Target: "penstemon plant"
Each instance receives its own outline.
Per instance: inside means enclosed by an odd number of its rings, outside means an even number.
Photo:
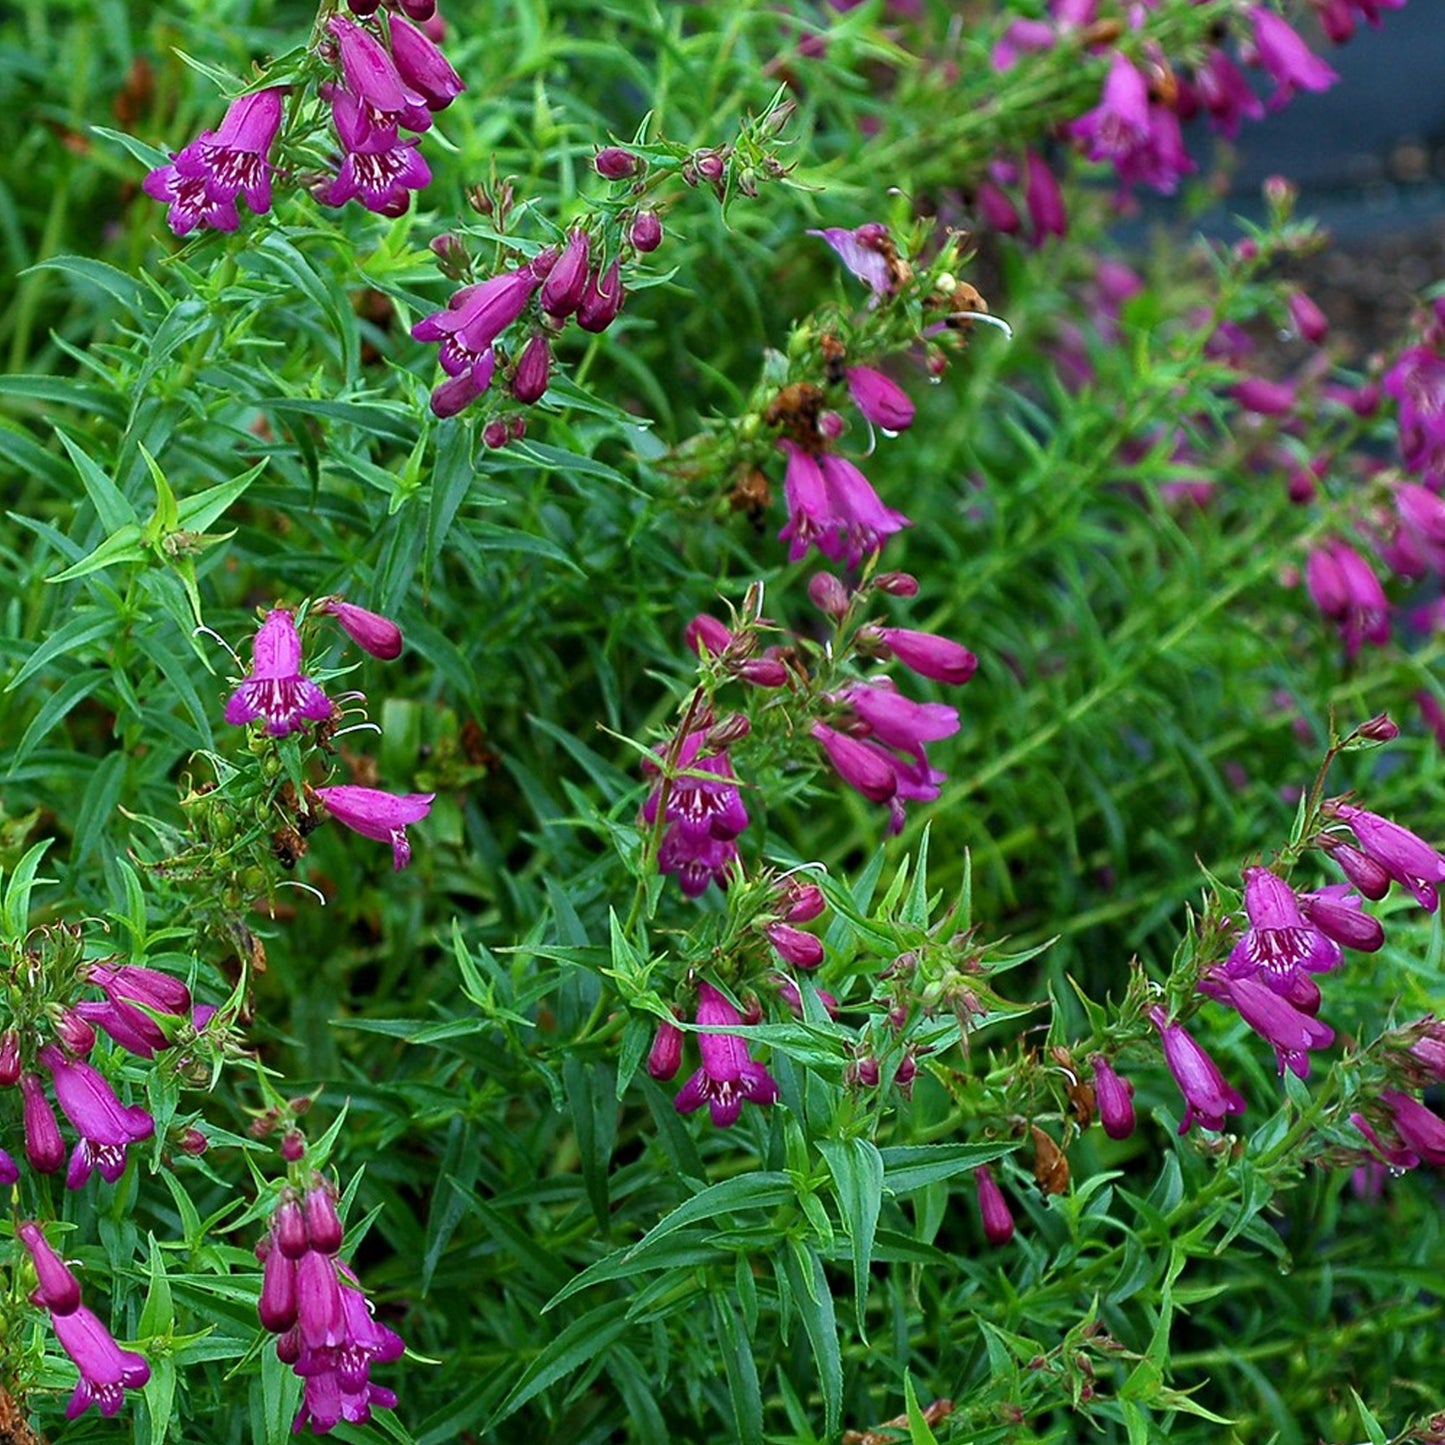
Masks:
[[[689,0],[685,3],[226,0],[206,8],[28,0],[0,15],[0,234],[15,282],[0,303],[4,598],[0,762],[0,1441],[247,1439],[839,1442],[1442,1441],[1435,1169],[1443,1166],[1441,576],[1445,574],[1445,288],[1426,289],[1388,346],[1344,334],[1312,280],[1332,243],[1289,180],[1196,236],[1232,151],[1299,95],[1335,100],[1334,46],[1404,22],[1404,0]],[[1152,239],[1117,225],[1151,192]]]

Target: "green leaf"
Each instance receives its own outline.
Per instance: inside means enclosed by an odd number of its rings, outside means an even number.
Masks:
[[[911,1445],[938,1445],[937,1439],[919,1407],[911,1373],[905,1369],[904,1380],[905,1404]]]
[[[821,1261],[813,1250],[801,1240],[790,1239],[784,1266],[793,1289],[794,1303],[803,1321],[819,1373],[819,1381],[825,1405],[825,1435],[831,1440],[840,1429],[842,1401],[842,1363],[833,1302]]]
[[[20,944],[28,930],[31,893],[36,883],[54,881],[37,879],[38,868],[53,839],[48,837],[35,844],[27,851],[13,871],[0,904],[0,932],[8,943]]]
[[[670,1213],[642,1237],[628,1252],[633,1258],[661,1238],[692,1223],[714,1217],[734,1208],[771,1209],[796,1195],[792,1183],[787,1174],[761,1171],[717,1182],[705,1188]]]
[[[134,508],[115,483],[83,449],[58,428],[55,433],[74,463],[86,491],[107,533],[113,534],[128,524],[137,524],[138,517]]]
[[[1012,1154],[1018,1146],[1012,1143],[995,1144],[963,1144],[909,1145],[886,1148],[879,1152],[884,1168],[883,1186],[897,1197],[906,1196],[930,1184],[940,1182]]]
[[[711,1299],[717,1326],[719,1350],[728,1384],[737,1438],[744,1445],[763,1445],[763,1410],[758,1372],[752,1344],[743,1328],[741,1318],[728,1297],[718,1293]]]
[[[625,1301],[610,1301],[595,1308],[572,1322],[534,1358],[487,1422],[484,1433],[489,1431],[541,1392],[573,1370],[598,1358],[630,1326]]]
[[[817,1145],[834,1179],[842,1222],[850,1242],[853,1264],[856,1320],[860,1337],[866,1340],[865,1313],[874,1239],[882,1201],[885,1169],[882,1158],[876,1146],[867,1139],[855,1138],[847,1140],[821,1140]]]

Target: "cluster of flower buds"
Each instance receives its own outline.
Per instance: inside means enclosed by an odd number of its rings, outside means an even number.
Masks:
[[[664,873],[675,874],[686,897],[698,897],[713,881],[724,887],[738,854],[736,839],[750,823],[725,742],[718,740],[707,726],[680,733],[656,750],[662,761],[644,760],[643,769],[655,782],[642,808],[641,821],[651,829],[661,821],[664,829],[658,848],[658,868]]]
[[[283,737],[312,723],[330,729],[339,710],[320,685],[303,672],[303,645],[293,611],[279,607],[270,609],[253,639],[251,669],[229,697],[224,720],[237,727],[260,721],[269,737]],[[405,869],[412,855],[405,828],[428,815],[434,794],[396,794],[365,786],[344,784],[306,789],[306,806],[296,808],[297,836],[291,851],[304,850],[304,836],[328,815],[360,835],[392,845],[395,869]],[[331,595],[314,604],[310,615],[333,616],[356,645],[381,660],[395,660],[403,648],[402,630],[389,618]],[[320,804],[320,817],[311,804]]]
[[[414,340],[439,343],[438,359],[446,378],[431,393],[431,409],[440,418],[456,415],[485,393],[500,376],[512,400],[527,407],[540,401],[549,387],[553,362],[553,340],[571,320],[584,332],[598,334],[610,328],[624,302],[623,264],[630,253],[651,252],[662,240],[661,226],[654,211],[639,210],[623,217],[622,233],[609,256],[600,226],[575,225],[561,246],[548,247],[522,265],[456,291],[444,309],[427,315],[411,327]],[[511,418],[494,418],[485,438],[489,445],[501,445],[521,434]],[[502,335],[516,324],[522,334],[501,345]],[[599,154],[599,163],[613,154],[631,154],[612,148]],[[446,265],[455,273],[457,258],[449,258]]]
[[[332,1186],[315,1177],[304,1195],[289,1185],[283,1188],[268,1234],[255,1250],[264,1267],[258,1309],[261,1325],[276,1337],[277,1356],[304,1381],[303,1402],[293,1427],[298,1431],[308,1425],[318,1434],[327,1433],[340,1422],[366,1423],[373,1408],[395,1408],[396,1394],[370,1381],[371,1366],[397,1359],[405,1348],[399,1335],[376,1321],[352,1271],[338,1259],[344,1236]]]
[[[57,1338],[78,1369],[79,1379],[65,1412],[68,1419],[75,1419],[93,1404],[107,1417],[115,1415],[122,1406],[124,1389],[142,1389],[150,1378],[150,1367],[142,1354],[121,1348],[100,1319],[81,1302],[81,1291],[75,1276],[47,1240],[38,1223],[29,1220],[20,1224],[15,1232],[29,1254],[37,1282],[29,1297],[32,1303],[47,1310]]]
[[[707,1103],[714,1126],[729,1127],[738,1121],[744,1101],[767,1106],[778,1098],[778,1086],[766,1067],[752,1060],[742,1031],[743,1017],[724,994],[707,981],[699,982],[695,1022],[707,1031],[696,1034],[702,1064],[677,1093],[674,1104],[679,1113],[692,1113]],[[648,1061],[649,1074],[660,1081],[671,1080],[682,1066],[683,1031],[666,1021],[659,1025]]]
[[[323,204],[339,206],[354,198],[370,210],[392,217],[406,212],[412,193],[428,185],[432,174],[419,149],[419,135],[431,127],[433,114],[446,108],[465,86],[430,35],[407,17],[358,0],[350,6],[354,20],[338,14],[329,18],[320,58],[336,70],[318,86],[318,94],[328,104],[339,149],[335,173],[313,186]],[[272,200],[272,150],[282,126],[286,87],[272,86],[249,92],[232,102],[219,129],[205,132],[144,178],[145,193],[168,204],[168,222],[178,236],[203,228],[233,231],[239,226],[238,196],[258,215],[269,210]],[[423,9],[434,26],[434,6],[411,3],[401,8],[411,15]]]

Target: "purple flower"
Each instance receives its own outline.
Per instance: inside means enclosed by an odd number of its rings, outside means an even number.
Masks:
[[[733,865],[740,855],[734,839],[700,835],[678,823],[672,823],[658,848],[658,867],[660,872],[676,876],[680,887],[686,897],[697,898],[713,883],[725,889]]]
[[[431,180],[430,168],[420,153],[416,138],[401,141],[394,126],[376,125],[360,100],[345,87],[331,86],[324,89],[331,102],[333,122],[344,151],[336,177],[317,191],[317,198],[322,204],[339,207],[354,199],[373,212],[393,218],[404,214],[410,205],[410,192],[422,190]],[[430,116],[423,105],[419,114]]]
[[[28,1071],[20,1079],[23,1102],[23,1121],[25,1153],[32,1167],[42,1173],[54,1173],[65,1162],[65,1147],[54,1112],[38,1075]]]
[[[433,112],[445,109],[466,87],[457,73],[433,41],[421,30],[400,16],[392,16],[387,20],[392,56],[398,76],[407,89],[421,96],[426,107]]]
[[[1296,396],[1294,387],[1288,383],[1276,382],[1260,376],[1249,376],[1231,388],[1231,396],[1243,408],[1258,415],[1276,417],[1289,414],[1295,406]]]
[[[881,679],[873,684],[858,683],[847,685],[839,695],[878,741],[887,746],[912,755],[921,760],[924,755],[924,744],[952,736],[960,730],[958,709],[939,703],[918,703],[900,694],[889,679]]]
[[[336,1343],[321,1347],[303,1345],[293,1367],[304,1382],[303,1402],[292,1429],[298,1432],[308,1425],[318,1434],[326,1433],[343,1420],[360,1424],[369,1420],[372,1408],[394,1408],[398,1400],[394,1392],[369,1382],[369,1370],[375,1362],[387,1363],[400,1357],[405,1347],[399,1335],[373,1318],[369,1305],[360,1289],[342,1279],[338,1285],[342,1329]],[[341,1273],[354,1280],[344,1265]]]
[[[766,926],[764,931],[768,940],[783,961],[799,968],[810,969],[819,966],[824,958],[823,942],[814,935],[786,923],[776,922]]]
[[[905,271],[886,226],[880,223],[866,223],[853,230],[838,228],[810,230],[807,234],[823,238],[851,273],[868,286],[876,298],[889,296],[896,290]]]
[[[192,1007],[190,991],[184,983],[170,976],[142,966],[96,964],[89,969],[89,981],[100,987],[106,996],[104,1001],[82,1001],[74,1010],[84,1019],[102,1028],[118,1044],[139,1057],[152,1058],[157,1051],[170,1046],[172,1040],[152,1013],[182,1019],[189,1017]]]
[[[457,368],[456,373],[434,388],[430,397],[430,408],[437,417],[444,419],[461,412],[488,389],[495,373],[496,359],[491,347],[473,354],[453,339],[449,345],[444,344],[442,361],[444,370],[448,369],[448,359]],[[488,426],[502,424],[498,418]],[[505,437],[495,445],[505,444]]]
[[[218,131],[206,131],[173,157],[171,162],[148,173],[142,187],[151,198],[169,203],[168,223],[178,236],[202,226],[232,232],[240,225],[235,199],[242,194],[253,212],[261,215],[271,206],[271,166],[267,156],[281,125],[283,88],[273,87],[239,97],[230,105]]]
[[[1428,346],[1417,346],[1405,349],[1383,378],[1384,389],[1397,403],[1401,455],[1407,468],[1437,482],[1445,475],[1445,358]]]
[[[1342,802],[1335,802],[1328,806],[1330,811],[1348,825],[1354,833],[1364,854],[1383,868],[1393,880],[1408,888],[1423,907],[1434,913],[1438,904],[1437,884],[1445,880],[1445,858],[1415,833],[1378,815]]]
[[[539,298],[540,308],[548,315],[561,320],[575,312],[586,294],[590,259],[590,242],[587,232],[576,228],[569,235],[567,243],[542,283]]]
[[[1386,1090],[1379,1095],[1391,1110],[1393,1125],[1403,1144],[1423,1161],[1435,1166],[1445,1165],[1445,1121],[1417,1100],[1398,1091]]]
[[[439,358],[444,370],[454,376],[474,363],[475,357],[489,349],[498,336],[517,320],[542,282],[532,267],[524,266],[456,291],[444,309],[430,314],[414,325],[410,334],[418,341],[441,343]],[[460,353],[453,355],[449,349],[460,346]]]
[[[1379,920],[1364,912],[1361,898],[1350,890],[1349,884],[1333,884],[1313,892],[1297,895],[1301,910],[1307,920],[1330,938],[1343,946],[1366,952],[1376,952],[1384,943],[1384,930]]]
[[[316,1350],[337,1346],[345,1336],[345,1322],[336,1262],[330,1256],[308,1249],[296,1263],[296,1292],[297,1324],[304,1350]]]
[[[362,650],[379,659],[389,661],[399,656],[403,647],[403,636],[400,628],[392,619],[333,596],[321,600],[314,609],[317,613],[333,615],[349,636]]]
[[[1232,140],[1237,137],[1242,118],[1259,119],[1264,116],[1264,106],[1236,65],[1222,49],[1211,48],[1204,64],[1195,74],[1194,84],[1199,99],[1207,111],[1215,128]]]
[[[779,534],[779,541],[790,541],[789,560],[799,561],[813,545],[825,556],[850,567],[880,549],[886,537],[909,525],[908,518],[884,505],[864,475],[846,459],[829,453],[816,456],[786,438],[778,443],[788,456],[784,488],[789,520]]]
[[[1105,1056],[1097,1054],[1091,1057],[1096,1102],[1100,1119],[1106,1133],[1111,1139],[1122,1140],[1133,1134],[1135,1127],[1135,1112],[1133,1102],[1133,1085],[1115,1071]]]
[[[1392,881],[1390,874],[1382,865],[1359,850],[1331,835],[1327,834],[1322,836],[1321,842],[1355,888],[1366,898],[1376,901],[1383,899],[1388,892]]]
[[[1315,92],[1327,91],[1339,78],[1338,74],[1311,51],[1306,43],[1281,17],[1262,5],[1255,5],[1250,12],[1254,26],[1254,40],[1260,65],[1274,78],[1277,87],[1269,102],[1270,109],[1278,109],[1288,102],[1297,88]]]
[[[624,290],[621,279],[620,261],[615,258],[605,271],[598,264],[589,273],[586,286],[576,312],[576,322],[582,330],[595,334],[605,331],[618,316],[624,300]]]
[[[334,1191],[324,1181],[309,1189],[304,1197],[303,1207],[309,1248],[326,1255],[334,1255],[340,1250],[343,1240],[343,1228],[336,1209]]]
[[[654,1080],[667,1081],[675,1077],[681,1065],[684,1042],[683,1032],[674,1023],[663,1021],[658,1024],[647,1062],[648,1073]]]
[[[714,1126],[727,1128],[738,1120],[745,1100],[764,1105],[777,1101],[778,1087],[766,1068],[750,1059],[745,1040],[735,1032],[699,1033],[698,1038],[703,1066],[681,1087],[674,1104],[679,1113],[691,1113],[707,1102]],[[696,1023],[713,1028],[729,1028],[741,1025],[741,1017],[731,1003],[709,983],[700,983]]]
[[[954,641],[929,633],[901,628],[881,627],[872,630],[871,634],[887,651],[915,673],[941,683],[959,685],[967,683],[977,669],[977,658],[969,649]]]
[[[710,756],[700,756],[708,733],[700,728],[684,736],[672,762],[673,774],[663,810],[665,818],[695,837],[725,840],[734,838],[748,827],[749,817],[741,797],[736,775],[725,750]],[[642,818],[649,825],[656,823],[665,785],[659,779],[643,805]],[[656,775],[657,766],[648,759],[643,770]]]
[[[1305,919],[1295,893],[1284,880],[1266,868],[1256,867],[1245,870],[1245,910],[1251,925],[1232,950],[1222,970],[1227,979],[1261,977],[1275,993],[1286,994],[1297,972],[1325,973],[1341,966],[1343,959],[1339,944]]]
[[[288,1256],[272,1241],[268,1241],[257,1250],[264,1249],[262,1285],[258,1301],[258,1316],[263,1328],[272,1333],[285,1333],[297,1323],[298,1313],[296,1261]]]
[[[31,1255],[37,1278],[37,1287],[31,1296],[32,1302],[47,1309],[54,1315],[69,1315],[81,1306],[80,1286],[74,1275],[49,1244],[38,1224],[32,1221],[20,1224],[16,1233]]]
[[[655,210],[642,210],[637,213],[632,223],[629,233],[629,240],[636,251],[644,254],[653,252],[660,246],[663,239],[663,226]]]
[[[1215,972],[1200,984],[1202,992],[1234,1008],[1251,1028],[1275,1048],[1280,1074],[1287,1066],[1302,1080],[1309,1075],[1308,1050],[1327,1047],[1335,1039],[1333,1029],[1298,1009],[1272,987],[1252,976],[1229,977]]]
[[[13,1157],[4,1148],[0,1148],[0,1187],[8,1187],[17,1182],[20,1176],[20,1170]]]
[[[883,373],[865,366],[857,366],[848,369],[846,374],[847,384],[854,402],[868,421],[888,432],[899,432],[911,426],[915,416],[915,406],[905,391]]]
[[[1341,540],[1329,540],[1310,552],[1306,566],[1306,580],[1311,596],[1325,616],[1337,622],[1348,653],[1352,658],[1364,642],[1380,647],[1388,640],[1390,632],[1389,602],[1375,574],[1356,550]]]
[[[375,36],[365,28],[334,14],[327,23],[327,28],[337,41],[345,88],[332,88],[348,96],[354,103],[363,132],[394,130],[398,125],[413,131],[424,131],[431,126],[431,109],[423,92],[406,81],[393,57]]]
[[[607,179],[616,181],[630,178],[638,174],[641,167],[640,158],[635,154],[620,147],[610,146],[601,149],[594,158],[594,166],[599,175]]]
[[[1168,1021],[1163,1009],[1156,1006],[1149,1010],[1149,1018],[1160,1034],[1165,1059],[1186,1102],[1186,1109],[1178,1133],[1185,1134],[1197,1118],[1206,1129],[1223,1130],[1227,1114],[1244,1112],[1245,1103],[1241,1095],[1227,1083],[1211,1058],[1180,1024]]]
[[[1067,233],[1067,219],[1063,195],[1058,182],[1046,161],[1034,151],[1028,151],[1025,163],[1025,202],[1032,222],[1031,243],[1037,248],[1051,235],[1061,237]]]
[[[1066,127],[1072,137],[1081,142],[1089,159],[1095,161],[1110,160],[1116,163],[1147,144],[1152,130],[1147,82],[1123,51],[1115,50],[1099,104]]]
[[[372,788],[353,785],[338,785],[315,789],[316,795],[325,805],[329,813],[346,827],[366,837],[393,845],[394,870],[401,871],[409,864],[412,855],[405,829],[428,815],[435,793],[398,795]]]
[[[127,1146],[154,1135],[154,1119],[144,1107],[122,1105],[109,1082],[92,1066],[81,1060],[67,1060],[57,1045],[48,1044],[38,1051],[38,1060],[50,1070],[59,1107],[81,1137],[72,1154],[65,1187],[73,1190],[82,1187],[97,1167],[106,1183],[115,1183],[125,1171]]]
[[[10,1087],[15,1085],[20,1078],[22,1063],[18,1033],[13,1029],[6,1029],[0,1036],[0,1087]]]
[[[978,1205],[985,1235],[989,1243],[997,1247],[1006,1244],[1012,1239],[1015,1228],[1013,1217],[1006,1200],[990,1169],[986,1166],[979,1166],[974,1169]]]
[[[886,753],[834,729],[821,722],[814,722],[809,734],[824,750],[831,764],[845,782],[871,801],[877,803],[890,801],[898,787],[898,774],[894,763]]]
[[[229,699],[224,714],[227,723],[239,726],[264,717],[268,734],[279,737],[299,729],[308,721],[322,721],[331,717],[334,707],[320,687],[300,672],[302,647],[291,610],[278,608],[269,611],[253,642],[253,661],[250,673]]]
[[[515,365],[510,390],[515,400],[524,405],[531,405],[540,400],[548,389],[552,359],[550,341],[544,333],[536,332],[528,340]]]
[[[1292,323],[1302,339],[1314,345],[1322,345],[1328,334],[1329,324],[1327,318],[1316,302],[1304,291],[1295,291],[1288,297],[1287,306]]]
[[[124,1389],[140,1389],[150,1379],[150,1368],[144,1357],[136,1352],[121,1349],[103,1323],[84,1305],[67,1314],[51,1316],[51,1321],[59,1342],[79,1369],[80,1378],[65,1412],[67,1419],[77,1418],[95,1403],[103,1416],[114,1416],[122,1406]]]

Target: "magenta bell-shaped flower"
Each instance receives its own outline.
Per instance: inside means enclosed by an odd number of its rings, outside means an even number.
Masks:
[[[1433,913],[1438,905],[1438,884],[1445,880],[1445,858],[1415,833],[1374,813],[1342,802],[1328,804],[1328,811],[1347,824],[1354,833],[1362,852],[1386,871],[1393,880],[1408,888],[1422,906]]]
[[[47,1309],[54,1315],[69,1315],[81,1306],[81,1294],[79,1284],[74,1275],[47,1241],[38,1224],[32,1221],[20,1224],[16,1232],[30,1254],[37,1275],[37,1287],[31,1296],[32,1302]]]
[[[904,390],[880,371],[864,366],[848,368],[846,377],[850,395],[864,417],[871,423],[889,432],[899,432],[908,428],[914,420],[915,406]]]
[[[1244,1112],[1245,1103],[1241,1095],[1228,1084],[1211,1058],[1180,1024],[1168,1021],[1163,1009],[1156,1006],[1149,1010],[1148,1016],[1160,1034],[1165,1059],[1186,1101],[1186,1110],[1178,1132],[1185,1134],[1197,1118],[1206,1129],[1223,1130],[1227,1114]]]
[[[888,802],[899,787],[897,771],[887,754],[870,747],[864,742],[841,733],[821,722],[814,722],[809,735],[820,744],[834,768],[845,782],[873,802]]]
[[[886,226],[875,222],[862,225],[853,230],[838,228],[811,230],[806,234],[820,237],[828,244],[850,272],[869,287],[876,298],[889,296],[897,289],[898,275],[894,258],[896,254]]]
[[[316,795],[325,805],[329,813],[345,826],[363,836],[392,844],[395,870],[400,871],[409,864],[412,855],[405,829],[428,815],[435,793],[397,795],[376,789],[354,785],[338,785],[315,789]]]
[[[124,1389],[141,1389],[150,1379],[150,1368],[144,1357],[136,1352],[121,1349],[103,1323],[84,1305],[67,1314],[51,1316],[52,1326],[61,1345],[79,1369],[80,1379],[65,1412],[67,1419],[75,1419],[95,1403],[103,1416],[114,1416],[122,1406]]]
[[[302,647],[291,610],[278,608],[269,611],[253,641],[253,663],[250,673],[229,699],[224,716],[228,724],[239,726],[264,718],[268,734],[279,737],[302,728],[307,721],[324,721],[332,716],[334,706],[320,687],[300,672]]]
[[[1437,1167],[1445,1165],[1445,1121],[1419,1101],[1399,1091],[1384,1090],[1379,1097],[1390,1108],[1395,1129],[1402,1143],[1422,1161]]]
[[[48,1044],[38,1051],[38,1060],[50,1070],[59,1107],[81,1137],[72,1155],[66,1181],[67,1189],[80,1189],[97,1167],[107,1183],[115,1183],[125,1171],[127,1146],[154,1135],[154,1119],[143,1107],[122,1105],[109,1082],[95,1068],[81,1060],[67,1060],[57,1044]]]
[[[374,124],[374,114],[349,90],[342,86],[324,85],[321,93],[331,101],[333,122],[343,153],[336,177],[316,191],[316,198],[324,205],[339,207],[354,199],[374,213],[391,217],[403,215],[410,205],[411,193],[426,188],[432,174],[415,137],[402,142],[393,124]],[[420,104],[406,123],[411,130],[424,128],[417,116],[430,123],[430,112]]]
[[[242,194],[256,215],[269,211],[272,202],[270,151],[282,123],[284,88],[274,87],[241,96],[231,103],[218,131],[205,131],[173,157],[170,163],[152,170],[143,181],[143,190],[154,199],[169,203],[168,223],[178,236],[201,227],[233,232],[241,222],[235,200]]]
[[[436,112],[444,109],[466,88],[460,77],[433,41],[420,29],[399,16],[392,15],[387,22],[394,65],[404,86],[421,97],[428,110]]]
[[[1296,1007],[1269,984],[1253,975],[1232,978],[1215,973],[1200,983],[1201,991],[1235,1008],[1250,1027],[1275,1048],[1280,1075],[1288,1067],[1300,1078],[1307,1078],[1309,1073],[1308,1050],[1327,1047],[1335,1039],[1334,1030]]]
[[[765,1067],[750,1060],[745,1040],[738,1033],[699,1033],[698,1038],[703,1064],[676,1095],[675,1106],[679,1113],[691,1113],[707,1102],[714,1125],[727,1128],[738,1120],[744,1100],[764,1105],[777,1101],[778,1087]],[[741,1025],[741,1017],[731,1003],[709,983],[700,983],[696,1020],[699,1025],[724,1028]]]
[[[1232,950],[1222,969],[1225,976],[1231,979],[1258,977],[1277,993],[1286,994],[1297,972],[1323,973],[1340,967],[1344,958],[1336,941],[1305,919],[1298,899],[1288,883],[1266,868],[1254,867],[1245,870],[1244,906],[1251,925]]]
[[[430,127],[431,117],[426,95],[405,80],[396,62],[383,44],[368,29],[334,14],[325,26],[337,43],[346,92],[368,110],[363,122],[367,131],[393,129],[398,125],[413,131],[423,131]]]
[[[1268,103],[1270,109],[1278,109],[1287,103],[1297,88],[1319,93],[1328,89],[1339,79],[1338,73],[1313,53],[1305,42],[1284,19],[1263,5],[1255,5],[1249,12],[1254,28],[1254,41],[1259,63],[1275,80],[1277,88]]]

